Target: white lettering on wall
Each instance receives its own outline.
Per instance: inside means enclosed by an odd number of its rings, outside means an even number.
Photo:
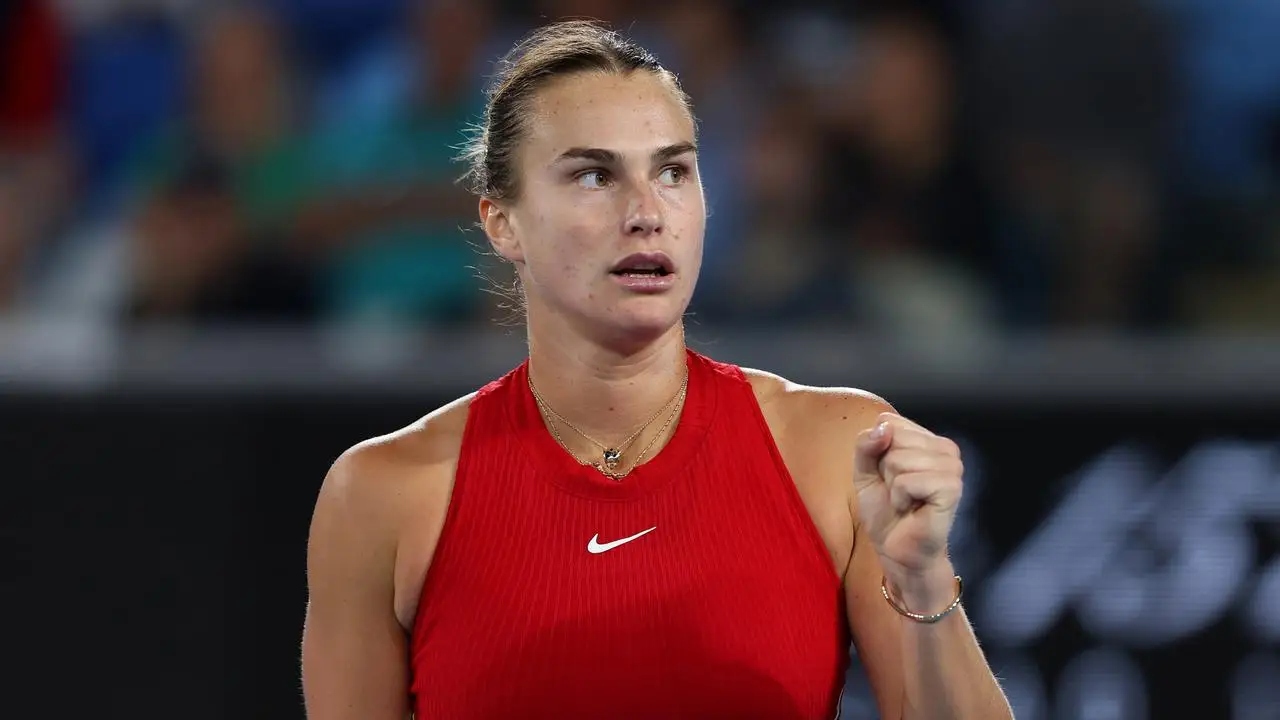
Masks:
[[[1050,515],[987,580],[977,612],[985,638],[1016,648],[1041,637],[1067,610],[1074,610],[1083,627],[1100,638],[1140,647],[1161,646],[1204,630],[1222,617],[1250,587],[1256,564],[1251,525],[1275,492],[1274,451],[1269,445],[1216,440],[1196,446],[1168,472],[1160,473],[1152,456],[1126,444],[1101,454],[1070,479],[1066,494]],[[1271,580],[1267,571],[1251,605],[1275,608],[1280,597],[1280,579]],[[1260,610],[1249,614],[1253,623],[1265,623],[1268,634],[1280,629],[1280,620]]]

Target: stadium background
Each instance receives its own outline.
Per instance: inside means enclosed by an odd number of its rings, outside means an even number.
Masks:
[[[521,331],[481,277],[504,277],[481,253],[451,150],[482,107],[481,84],[496,53],[542,18],[591,15],[631,31],[683,77],[702,120],[702,171],[712,209],[704,280],[688,321],[691,343],[718,358],[772,369],[802,382],[858,385],[885,395],[907,414],[963,442],[970,473],[954,550],[976,628],[1022,719],[1280,718],[1280,4],[1245,0],[997,0],[886,2],[272,0],[250,4],[181,0],[10,0],[0,5],[0,477],[0,637],[4,717],[301,718],[297,653],[303,605],[305,533],[315,492],[329,462],[353,441],[398,427],[511,367],[521,355]],[[845,717],[871,718],[855,664]]]

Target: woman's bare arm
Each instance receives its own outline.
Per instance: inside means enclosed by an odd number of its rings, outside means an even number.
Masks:
[[[308,720],[403,720],[410,715],[408,684],[408,639],[395,614],[394,582],[397,535],[394,508],[386,491],[383,464],[376,459],[377,447],[352,449],[336,462],[323,483],[314,513],[308,549],[308,574],[309,596],[302,646],[302,679]]]

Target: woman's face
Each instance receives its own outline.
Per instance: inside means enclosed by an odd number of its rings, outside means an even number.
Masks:
[[[532,324],[537,313],[557,313],[584,335],[627,342],[652,340],[676,326],[689,304],[699,274],[706,217],[704,198],[698,174],[693,120],[671,85],[657,74],[639,71],[624,75],[587,72],[559,79],[538,92],[525,123],[526,134],[515,157],[520,190],[516,201],[481,203],[482,220],[497,251],[515,264],[524,287]]]

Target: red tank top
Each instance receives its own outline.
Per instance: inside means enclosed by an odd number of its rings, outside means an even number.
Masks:
[[[412,690],[417,720],[488,718],[833,718],[837,711],[849,649],[840,580],[774,443],[747,379],[739,369],[690,352],[687,401],[672,439],[657,455],[618,483],[575,461],[547,432],[529,388],[526,363],[478,392],[471,403],[447,517],[424,585],[411,642]]]

